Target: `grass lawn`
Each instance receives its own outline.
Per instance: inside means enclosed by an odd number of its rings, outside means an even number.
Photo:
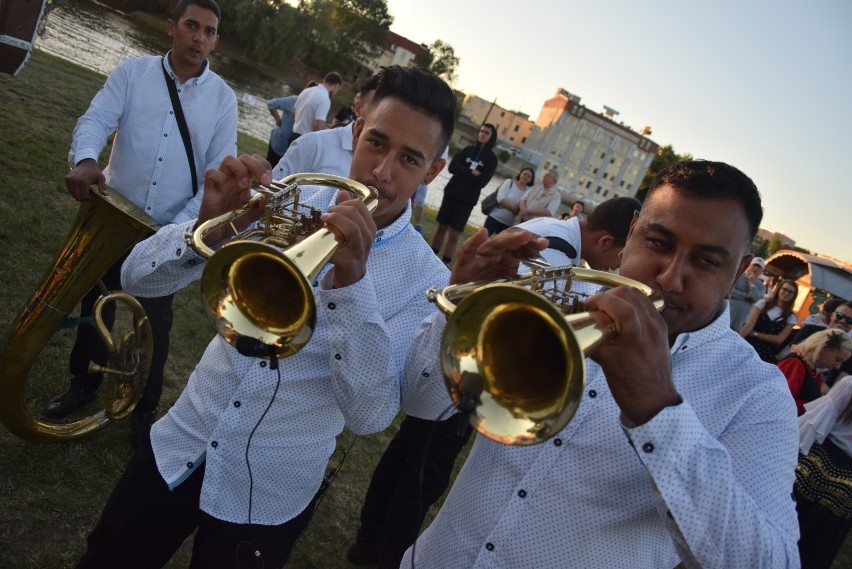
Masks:
[[[75,123],[104,81],[102,76],[37,51],[19,77],[0,76],[0,189],[0,318],[4,331],[30,298],[64,240],[78,207],[64,187],[70,136]],[[55,568],[72,567],[83,551],[85,538],[97,520],[108,495],[130,457],[129,424],[124,420],[77,442],[41,445],[23,442],[0,427],[0,551],[0,568]],[[357,528],[359,510],[372,470],[395,429],[358,439],[349,453],[342,471],[326,495],[313,522],[294,552],[290,566],[310,568],[349,567],[342,557]],[[179,292],[174,303],[176,315],[160,412],[172,405],[212,335],[196,285]],[[37,415],[48,399],[67,386],[67,359],[74,334],[61,330],[39,355],[27,382],[27,402]],[[239,152],[265,155],[267,142],[240,135],[238,141]],[[167,567],[187,567],[190,551],[187,543]],[[434,212],[427,211],[423,226],[429,236],[434,226]],[[348,448],[354,437],[348,432],[340,436],[340,449]],[[338,464],[342,451],[332,457],[332,464]]]

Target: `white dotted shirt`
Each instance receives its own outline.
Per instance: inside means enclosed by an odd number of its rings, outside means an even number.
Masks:
[[[415,567],[419,569],[456,567],[477,568],[672,568],[682,561],[686,566],[725,569],[798,567],[798,523],[791,493],[797,456],[796,410],[779,368],[760,361],[753,349],[731,329],[726,307],[708,327],[679,336],[671,349],[673,378],[684,403],[665,409],[649,422],[634,429],[624,425],[600,367],[587,359],[587,386],[575,417],[558,436],[533,447],[508,447],[479,435],[439,514],[416,543]],[[408,359],[402,409],[417,416],[434,416],[450,403],[442,387],[436,354],[445,318],[435,314],[421,325]],[[401,567],[410,565],[410,549]]]
[[[182,84],[177,80],[177,89],[192,144],[198,183],[197,193],[193,199],[192,181],[184,144],[177,125],[163,71],[163,56],[145,56],[125,60],[113,70],[83,116],[79,118],[74,130],[68,159],[73,166],[85,159],[97,160],[110,135],[117,131],[113,144],[109,164],[104,170],[107,185],[116,189],[160,224],[185,222],[197,217],[203,191],[204,172],[209,168],[216,168],[225,156],[236,154],[237,120],[237,101],[232,89],[205,64],[202,74]],[[166,57],[166,69],[174,80],[174,75]]]
[[[318,489],[337,436],[345,425],[358,435],[384,430],[399,411],[399,385],[406,352],[418,323],[434,310],[424,294],[431,286],[446,286],[450,274],[409,222],[410,211],[406,210],[397,220],[377,232],[364,278],[350,286],[335,290],[323,280],[331,265],[326,265],[314,284],[318,309],[316,329],[309,343],[299,353],[280,361],[281,383],[270,409],[253,436],[249,452],[253,489],[250,495],[246,450],[248,439],[274,394],[278,374],[264,361],[243,356],[218,336],[211,342],[173,408],[152,429],[151,438],[159,471],[171,488],[180,484],[199,464],[206,460],[200,508],[218,519],[236,523],[249,523],[248,512],[251,498],[251,523],[270,525],[284,523],[302,512]],[[184,243],[183,232],[193,227],[191,223],[167,226],[136,246],[121,270],[125,291],[142,296],[164,296],[199,278],[204,263]],[[302,201],[326,209],[336,198],[337,190],[325,187]]]
[[[345,177],[349,176],[354,153],[353,146],[353,134],[354,122],[348,126],[312,132],[302,135],[291,144],[278,164],[274,166],[272,174],[274,179],[281,179],[291,174],[313,172],[337,175]]]

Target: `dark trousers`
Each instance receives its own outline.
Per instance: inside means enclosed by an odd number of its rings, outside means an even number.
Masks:
[[[416,539],[428,510],[447,489],[456,458],[466,444],[472,429],[467,423],[462,423],[463,435],[458,433],[462,416],[458,415],[444,421],[436,422],[407,416],[381,458],[372,477],[361,512],[361,523],[356,540],[366,549],[380,552],[380,569],[398,569],[403,555]],[[420,484],[420,472],[423,468],[422,491]]]
[[[485,227],[488,232],[489,236],[499,233],[509,228],[510,226],[503,223],[490,216],[487,216],[483,227]]]
[[[172,304],[173,294],[165,297],[153,298],[138,298],[147,315],[152,327],[153,347],[151,367],[143,395],[137,408],[141,412],[149,412],[154,410],[158,404],[162,391],[164,370],[169,348],[169,335],[173,320]],[[90,360],[101,365],[106,365],[108,352],[97,331],[93,325],[81,324],[77,329],[76,339],[70,355],[70,371],[73,377],[71,386],[91,391],[97,390],[102,380],[102,374],[88,374],[88,368]],[[102,280],[108,290],[121,290],[120,271],[126,255],[110,267]],[[93,304],[101,294],[99,287],[94,286],[81,301],[81,318],[91,317]],[[111,330],[116,312],[114,304],[109,304],[102,311],[102,316],[107,327]]]
[[[78,569],[103,569],[119,567],[130,569],[148,569],[163,567],[194,529],[198,528],[194,541],[190,569],[236,569],[259,568],[270,569],[283,567],[299,537],[309,523],[314,511],[315,501],[295,518],[281,525],[234,524],[213,518],[199,509],[200,493],[204,475],[204,465],[199,466],[184,482],[171,491],[158,472],[151,450],[139,450],[133,456],[109,498],[99,521],[87,540],[87,551],[77,565]]]
[[[273,169],[274,169],[283,156],[279,154],[272,148],[270,140],[268,147],[266,159],[270,164]]]

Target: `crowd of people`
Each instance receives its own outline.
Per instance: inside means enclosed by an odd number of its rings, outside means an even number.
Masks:
[[[222,14],[214,0],[180,0],[166,26],[173,44],[166,56],[134,58],[118,65],[75,128],[66,185],[78,201],[114,187],[162,225],[110,270],[109,288],[121,287],[143,300],[154,325],[154,368],[134,420],[135,451],[90,534],[79,567],[162,567],[194,531],[191,567],[283,567],[314,513],[336,436],[345,428],[359,435],[385,430],[401,410],[402,424],[378,463],[361,509],[360,526],[344,556],[352,563],[387,568],[506,567],[828,567],[852,524],[852,380],[846,377],[852,348],[852,303],[831,298],[795,335],[797,282],[781,278],[767,297],[762,278],[767,263],[749,251],[763,214],[759,191],[747,175],[729,164],[702,160],[678,162],[658,173],[643,204],[632,198],[609,199],[586,214],[582,201],[559,217],[558,171],[525,167],[500,185],[483,228],[457,248],[464,226],[496,168],[496,127],[483,123],[474,144],[447,157],[457,100],[446,82],[425,69],[389,66],[361,85],[352,103],[326,129],[331,97],[343,83],[336,72],[298,94],[268,103],[276,124],[266,157],[236,155],[236,98],[208,66]],[[607,338],[585,353],[585,378],[571,423],[539,445],[519,447],[501,443],[475,432],[451,399],[442,380],[442,339],[448,319],[423,294],[428,288],[511,277],[537,256],[554,265],[580,265],[620,274],[651,287],[662,308],[634,287],[614,287],[585,298],[585,306]],[[253,179],[264,184],[293,173],[309,171],[345,176],[378,190],[377,209],[334,188],[305,188],[301,202],[317,208],[339,244],[310,285],[317,301],[313,336],[303,349],[281,360],[257,356],[217,336],[211,341],[175,404],[154,423],[171,324],[171,297],[201,276],[205,262],[184,239],[197,226],[247,203]],[[83,364],[103,360],[103,346],[81,327],[71,360],[72,384],[43,411],[52,418],[66,417],[92,400],[99,381]],[[420,234],[421,194],[446,165],[450,173],[431,243]],[[485,382],[472,399],[492,398],[511,411],[518,404]],[[476,440],[456,480],[450,480],[455,461],[471,435]],[[117,132],[107,168],[98,168],[99,153],[112,132]],[[434,521],[420,534],[427,510],[451,487]],[[515,353],[516,366],[554,353]]]

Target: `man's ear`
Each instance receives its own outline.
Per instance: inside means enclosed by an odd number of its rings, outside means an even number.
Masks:
[[[365,121],[364,117],[358,117],[354,123],[353,134],[353,138],[352,142],[353,150],[357,147],[357,143],[363,130],[365,125]]]
[[[427,185],[433,181],[436,176],[442,171],[445,165],[446,161],[442,158],[438,157],[433,162],[427,171],[427,173],[422,183]]]
[[[600,235],[596,241],[597,248],[601,252],[607,252],[615,246],[615,240],[612,234],[605,231]]]
[[[172,20],[168,19],[165,24],[165,26],[167,33],[170,38],[173,37],[174,32],[176,27],[176,23]]]

